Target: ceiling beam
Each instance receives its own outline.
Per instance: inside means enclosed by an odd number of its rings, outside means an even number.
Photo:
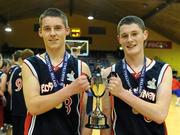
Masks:
[[[144,21],[153,16],[165,8],[169,5],[177,1],[178,0],[166,0],[166,2],[159,5],[147,14],[141,18],[144,20]]]
[[[4,24],[5,25],[6,25],[8,21],[7,20],[6,18],[0,15],[0,23]]]
[[[69,0],[69,12],[70,16],[72,16],[74,9],[74,0]]]

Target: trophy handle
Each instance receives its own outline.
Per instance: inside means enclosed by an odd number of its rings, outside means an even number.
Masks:
[[[109,79],[112,77],[117,77],[117,73],[113,71],[111,72],[110,73],[107,77],[108,81],[109,84]]]
[[[107,77],[108,83],[109,83],[110,78],[113,77],[117,77],[117,73],[113,71],[111,72],[110,73]],[[110,91],[109,93],[109,97],[111,95]]]
[[[81,75],[85,75],[86,76],[88,81],[91,86],[92,84],[92,78],[90,77],[85,73],[81,73]],[[90,86],[90,89],[86,90],[86,93],[90,95],[94,94],[92,92],[92,88]]]

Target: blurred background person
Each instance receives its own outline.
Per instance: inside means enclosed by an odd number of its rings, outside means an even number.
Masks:
[[[6,100],[4,94],[5,88],[6,90],[7,76],[6,74],[3,70],[3,63],[4,63],[2,54],[0,54],[0,128],[3,128],[4,124],[4,107],[6,103]]]
[[[180,83],[178,79],[177,80],[177,76],[178,72],[177,71],[173,71],[173,75],[172,88],[172,93],[176,95],[177,97],[175,105],[178,106],[180,106]]]
[[[34,52],[30,49],[24,49],[23,51],[17,50],[13,55],[15,65],[13,66],[9,75],[8,88],[8,90],[12,97],[12,119],[13,131],[13,135],[23,135],[24,131],[24,123],[27,111],[24,99],[22,87],[22,79],[21,68],[22,60],[23,60],[29,57],[34,55]]]

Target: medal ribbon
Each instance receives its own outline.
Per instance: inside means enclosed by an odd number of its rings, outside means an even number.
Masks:
[[[123,72],[125,79],[126,82],[128,86],[132,91],[134,95],[139,96],[140,96],[141,93],[144,87],[145,76],[146,68],[146,58],[144,58],[144,63],[143,67],[141,71],[141,74],[138,87],[138,91],[136,92],[134,91],[131,85],[128,74],[127,69],[127,64],[124,58],[122,61],[123,63]]]
[[[45,56],[45,60],[47,64],[49,73],[50,73],[51,78],[53,83],[54,89],[56,91],[64,86],[64,80],[66,72],[68,58],[68,54],[69,53],[65,52],[63,62],[62,68],[60,81],[57,80],[54,73],[51,61],[50,60],[48,53],[46,51]]]

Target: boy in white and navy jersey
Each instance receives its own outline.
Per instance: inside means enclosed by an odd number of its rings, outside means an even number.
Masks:
[[[110,133],[117,135],[167,135],[165,121],[168,113],[171,97],[172,73],[170,66],[167,64],[153,60],[149,58],[144,55],[144,42],[148,36],[148,32],[145,28],[143,20],[136,16],[127,16],[120,20],[117,28],[118,40],[123,48],[124,52],[124,59],[120,60],[114,65],[102,71],[103,73],[107,75],[111,72],[115,72],[117,76],[110,77],[109,83],[107,88],[111,94],[111,111],[108,112],[112,114],[112,126],[111,130],[101,131],[110,134]]]
[[[49,8],[42,13],[39,19],[40,28],[39,29],[39,36],[43,39],[46,51],[45,53],[34,56],[29,58],[24,61],[22,69],[23,85],[23,89],[28,113],[26,118],[24,135],[76,135],[85,134],[92,131],[88,129],[83,128],[85,123],[84,122],[84,117],[87,118],[84,114],[86,96],[87,95],[83,93],[90,88],[90,85],[86,75],[90,75],[90,71],[88,66],[83,62],[72,56],[65,51],[65,41],[66,37],[69,33],[69,28],[66,15],[58,9],[54,8]]]

